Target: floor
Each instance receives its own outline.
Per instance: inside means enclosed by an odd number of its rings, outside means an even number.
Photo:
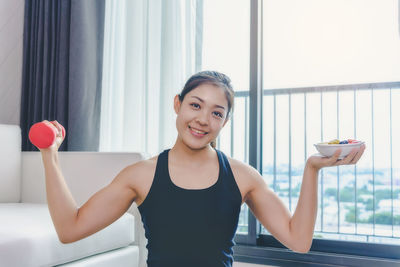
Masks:
[[[275,267],[277,266],[267,265],[251,264],[250,263],[234,262],[233,265],[233,267]]]

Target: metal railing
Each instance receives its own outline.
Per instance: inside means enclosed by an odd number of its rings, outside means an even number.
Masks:
[[[298,197],[299,183],[301,179],[305,161],[309,155],[315,152],[312,143],[323,141],[335,130],[334,137],[338,139],[353,138],[368,138],[367,146],[369,153],[362,166],[344,166],[322,169],[320,173],[319,190],[319,210],[316,228],[316,237],[377,242],[386,242],[400,244],[400,170],[395,168],[400,166],[400,162],[393,162],[393,155],[396,154],[396,160],[400,158],[400,144],[394,147],[393,132],[400,130],[399,121],[393,121],[394,112],[400,104],[400,82],[376,83],[263,90],[264,120],[270,127],[263,125],[263,143],[269,143],[274,146],[263,150],[263,175],[270,186],[284,201],[293,213]],[[249,91],[235,92],[235,110],[233,118],[219,138],[219,147],[233,157],[248,162],[248,138],[250,130],[248,126]],[[245,234],[247,227],[248,206],[243,205],[238,230],[238,234]],[[385,133],[388,138],[384,143],[388,148],[385,154],[379,154],[378,137]],[[381,209],[378,205],[381,200],[389,200],[389,209]],[[371,113],[367,116],[360,116],[360,107],[364,107]],[[299,147],[303,146],[304,153],[294,153],[294,142]],[[386,166],[377,166],[378,157],[380,163],[383,156],[387,161]],[[388,128],[379,128],[378,122],[386,120]],[[341,109],[353,112],[344,118]],[[266,234],[266,230],[259,225],[259,233]],[[287,155],[284,160],[278,157],[278,153]],[[283,145],[282,136],[287,137],[287,144]],[[231,141],[224,144],[220,142],[227,138]],[[362,127],[369,129],[369,133],[363,132]],[[384,99],[384,106],[376,101]],[[278,109],[287,116],[277,114]],[[319,127],[318,132],[319,137],[316,137],[316,127]],[[298,128],[303,128],[303,133],[299,134]],[[326,110],[328,106],[336,110]],[[297,119],[292,119],[295,111]],[[330,117],[337,120],[326,121]],[[337,184],[333,188],[333,178]],[[284,146],[284,153],[279,149]],[[295,137],[303,135],[303,139]],[[380,113],[383,117],[376,118]],[[360,104],[360,98],[364,101]]]

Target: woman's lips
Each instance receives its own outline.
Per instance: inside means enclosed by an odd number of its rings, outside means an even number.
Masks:
[[[197,137],[202,137],[206,135],[208,133],[194,128],[193,128],[189,126],[190,127],[188,127],[192,135],[193,135]]]

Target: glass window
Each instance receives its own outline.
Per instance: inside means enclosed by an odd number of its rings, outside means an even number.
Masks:
[[[263,81],[264,85],[262,130],[263,176],[266,182],[286,204],[290,211],[294,212],[298,201],[305,162],[308,157],[317,152],[312,144],[333,139],[358,139],[366,142],[367,149],[357,166],[345,166],[322,169],[319,175],[319,206],[315,231],[315,239],[335,239],[375,243],[400,244],[400,167],[400,141],[394,137],[400,135],[400,125],[393,120],[393,114],[399,113],[400,90],[400,63],[398,5],[396,0],[380,1],[349,0],[331,1],[305,0],[300,2],[287,0],[264,0],[263,5]],[[218,142],[218,148],[235,158],[248,163],[249,109],[250,1],[230,0],[219,1],[203,0],[203,23],[202,68],[220,71],[231,77],[235,90],[235,111],[232,119],[221,132]],[[248,207],[243,204],[237,233],[248,234]],[[260,234],[269,233],[258,223]]]
[[[344,166],[322,169],[319,175],[319,207],[315,233],[316,238],[395,244],[400,244],[400,168],[400,146],[395,134],[400,132],[400,125],[393,120],[393,114],[397,114],[400,88],[391,81],[400,81],[400,47],[398,9],[398,1],[375,1],[352,0],[330,1],[308,0],[301,1],[279,0],[268,0],[263,2],[263,33],[264,37],[263,54],[264,73],[263,126],[263,177],[293,213],[296,206],[306,158],[317,152],[313,146],[317,142],[335,139],[358,139],[366,142],[367,148],[362,158],[356,166]],[[263,226],[260,233],[267,234]],[[274,92],[270,90],[284,88]]]
[[[249,45],[250,29],[249,25],[250,19],[250,2],[239,0],[204,0],[203,13],[203,45],[202,70],[215,70],[224,73],[230,77],[235,91],[235,105],[232,119],[227,123],[221,132],[217,142],[218,148],[228,155],[241,161],[248,162],[248,107],[249,75]],[[248,209],[246,204],[244,204],[240,215],[237,233],[247,234],[248,230],[248,226],[247,217]]]
[[[286,0],[264,0],[263,4],[264,56],[264,87],[268,89],[343,84],[398,81],[400,74],[400,46],[398,12],[398,0],[372,0],[368,1],[362,0],[304,0],[300,1]]]

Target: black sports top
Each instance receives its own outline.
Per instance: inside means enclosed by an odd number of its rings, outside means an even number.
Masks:
[[[242,199],[240,191],[235,180],[227,158],[224,153],[216,149],[219,163],[219,174],[217,182],[208,188],[200,189],[186,189],[179,187],[173,183],[170,177],[168,167],[168,156],[169,148],[158,155],[155,175],[149,193],[143,202],[138,208],[141,215],[146,237],[148,241],[147,247],[148,253],[147,263],[149,267],[190,267],[217,267],[221,266],[228,267],[232,266],[233,256],[234,236],[237,228]]]

